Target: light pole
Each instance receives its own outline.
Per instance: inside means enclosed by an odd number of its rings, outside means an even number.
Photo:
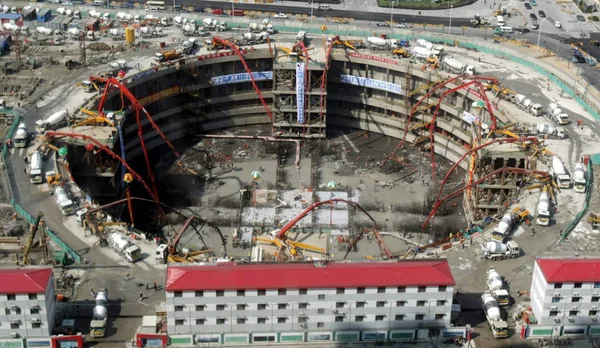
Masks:
[[[542,30],[542,26],[543,22],[548,18],[546,16],[540,23],[538,29],[538,33],[537,48],[538,52],[540,48],[541,47],[539,47],[541,35]]]
[[[313,4],[314,6],[314,1],[310,0],[312,1],[309,1],[310,6],[311,10],[311,15],[310,22],[312,25],[313,21],[313,14],[314,8]]]
[[[452,17],[452,15],[453,5],[451,5],[450,8],[449,25],[449,29],[448,34],[451,34]]]
[[[393,0],[390,3],[390,26],[393,27],[393,11],[395,3],[395,1]]]
[[[234,0],[232,0],[231,4],[232,8],[231,16],[234,17],[235,15]]]

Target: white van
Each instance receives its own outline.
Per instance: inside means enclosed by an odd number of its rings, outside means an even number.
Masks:
[[[93,6],[99,6],[101,7],[105,5],[106,3],[106,1],[104,0],[94,0],[93,2]]]
[[[503,16],[497,16],[497,26],[501,27],[505,26],[506,23],[505,22]]]
[[[317,10],[323,11],[327,11],[331,10],[330,6],[328,5],[318,5],[318,6],[314,8]]]
[[[507,34],[511,34],[513,33],[513,29],[512,27],[504,26],[500,26],[502,27],[498,27],[502,30],[502,32]]]

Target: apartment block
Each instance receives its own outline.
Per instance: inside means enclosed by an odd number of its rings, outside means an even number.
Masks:
[[[402,339],[413,335],[416,329],[438,329],[449,326],[455,281],[446,260],[418,261],[246,264],[222,263],[207,265],[183,265],[169,266],[167,273],[166,292],[169,334],[194,334],[203,342],[244,343],[371,340],[385,338]]]
[[[39,268],[18,268],[0,269],[0,325],[0,338],[50,337],[54,325],[55,301],[56,297],[53,286],[53,269],[47,267]]]

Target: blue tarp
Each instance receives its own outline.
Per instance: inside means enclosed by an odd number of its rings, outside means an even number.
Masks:
[[[11,20],[16,21],[20,19],[22,17],[21,14],[4,13],[0,13],[0,20]]]

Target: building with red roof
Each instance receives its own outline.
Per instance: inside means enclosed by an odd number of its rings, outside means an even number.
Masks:
[[[382,339],[411,339],[419,327],[438,328],[449,327],[455,282],[447,260],[418,260],[386,262],[272,263],[247,264],[226,262],[204,265],[176,265],[168,267],[166,281],[168,328],[170,334],[194,334],[197,342],[245,343],[327,341],[350,341]]]
[[[6,268],[0,269],[0,308],[0,331],[0,338],[50,337],[54,325],[54,317],[56,298],[53,285],[53,269],[49,267],[28,267],[26,268]]]
[[[600,326],[598,322],[598,318],[600,303],[600,258],[537,258],[535,262],[530,293],[532,310],[539,325],[552,325],[566,328],[574,332],[566,333],[573,335],[600,334]]]

